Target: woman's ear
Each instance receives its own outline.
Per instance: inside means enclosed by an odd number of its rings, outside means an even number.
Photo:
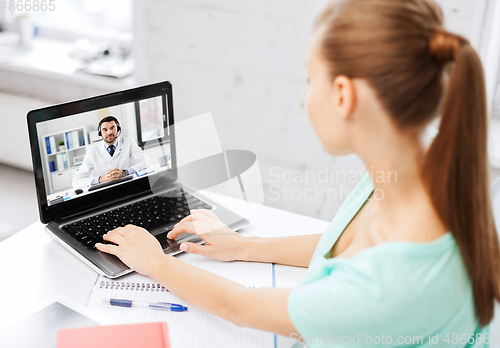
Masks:
[[[343,120],[348,120],[352,114],[355,108],[356,98],[356,92],[353,81],[345,75],[339,75],[334,79],[332,83],[333,93],[333,105],[336,110],[336,114],[340,116]]]

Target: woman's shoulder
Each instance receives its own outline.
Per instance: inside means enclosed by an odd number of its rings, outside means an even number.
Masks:
[[[396,303],[394,299],[399,298],[397,302],[400,304],[408,299],[409,303],[417,304],[419,300],[428,303],[433,302],[437,304],[451,301],[450,306],[467,296],[471,289],[470,280],[459,250],[451,233],[447,233],[432,242],[397,241],[382,243],[361,251],[355,256],[351,258],[338,258],[326,259],[320,256],[311,264],[308,272],[304,278],[302,283],[310,283],[323,278],[328,286],[336,286],[339,282],[350,284],[353,288],[362,289],[364,295],[380,302]],[[391,295],[385,298],[384,294]],[[449,294],[454,294],[452,299]]]
[[[363,251],[354,257],[346,259],[331,259],[319,258],[312,264],[302,283],[293,291],[289,300],[289,308],[294,315],[305,315],[309,308],[317,308],[316,315],[323,320],[333,321],[327,314],[323,316],[321,311],[329,312],[328,308],[340,316],[336,324],[347,328],[357,327],[359,318],[376,318],[388,331],[396,334],[411,333],[416,328],[421,328],[417,331],[433,330],[437,327],[445,327],[450,330],[460,328],[460,322],[468,327],[476,326],[472,290],[469,278],[452,235],[448,233],[437,240],[429,243],[401,242],[388,242]]]
[[[448,232],[430,241],[400,240],[387,241],[383,243],[377,244],[361,251],[354,257],[350,259],[336,259],[344,267],[366,268],[366,272],[370,272],[378,277],[391,277],[391,274],[398,277],[407,274],[403,279],[421,282],[426,279],[419,276],[421,272],[425,272],[438,278],[443,278],[443,274],[449,274],[448,270],[462,270],[465,276],[467,273],[458,247],[452,234]],[[456,276],[458,273],[452,273]]]
[[[303,326],[304,332],[319,333],[334,326],[340,332],[363,332],[359,330],[376,327],[378,331],[397,336],[435,332],[436,328],[446,328],[446,331],[454,332],[465,327],[474,329],[476,324],[471,284],[457,247],[451,234],[447,234],[432,243],[390,242],[368,249],[349,259],[331,259],[319,258],[312,264],[302,283],[293,290],[289,298],[288,307],[292,320],[300,330]],[[309,318],[306,324],[302,318]]]

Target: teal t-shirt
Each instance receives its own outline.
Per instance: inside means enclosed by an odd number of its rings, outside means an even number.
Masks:
[[[352,258],[325,258],[340,235],[370,196],[374,189],[368,172],[343,204],[320,240],[311,260],[308,271],[297,287],[292,290],[288,300],[288,311],[292,322],[300,334],[290,336],[296,342],[305,342],[310,347],[323,347],[329,345],[340,347],[489,347],[489,326],[481,329],[476,318],[471,283],[466,269],[452,234],[448,233],[429,243],[399,241],[382,243],[361,251]]]

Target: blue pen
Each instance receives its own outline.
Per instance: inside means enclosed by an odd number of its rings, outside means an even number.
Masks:
[[[164,310],[178,312],[183,312],[188,310],[188,308],[179,304],[160,302],[153,303],[136,301],[129,300],[123,299],[102,299],[103,303],[108,304],[114,306],[127,307],[131,307],[146,308]]]

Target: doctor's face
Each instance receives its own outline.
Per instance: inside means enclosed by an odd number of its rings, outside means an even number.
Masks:
[[[117,137],[117,132],[118,134],[117,127],[115,121],[111,121],[109,122],[103,122],[101,125],[101,135],[103,139],[106,143],[110,145],[114,143]]]

